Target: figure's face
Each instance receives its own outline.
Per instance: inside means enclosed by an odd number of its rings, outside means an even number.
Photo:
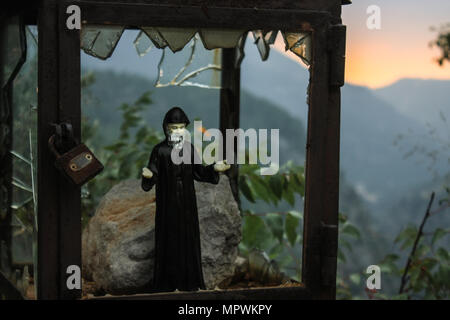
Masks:
[[[186,130],[186,125],[183,123],[171,123],[167,124],[167,130],[169,134],[169,138],[168,138],[170,143],[175,145],[176,146],[181,146],[185,136]]]
[[[186,125],[183,123],[169,123],[167,126],[169,133],[176,132],[182,132],[184,128],[185,130]]]

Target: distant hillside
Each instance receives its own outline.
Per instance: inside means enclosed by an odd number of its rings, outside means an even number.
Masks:
[[[192,123],[194,119],[202,120],[204,128],[218,128],[219,120],[219,105],[220,91],[212,89],[208,90],[194,87],[181,87],[153,88],[153,82],[140,76],[110,71],[95,71],[96,81],[83,94],[85,103],[82,108],[83,114],[92,120],[99,119],[102,128],[101,133],[106,145],[117,136],[120,123],[120,113],[116,108],[122,103],[132,103],[144,92],[150,90],[153,103],[144,115],[144,119],[149,125],[158,130],[162,130],[162,120],[167,110],[176,105],[181,106],[187,113]],[[263,98],[259,98],[243,90],[241,94],[241,108],[240,127],[244,129],[251,128],[260,129],[280,129],[280,163],[282,164],[289,160],[302,165],[305,157],[306,130],[302,121],[291,116],[277,106]]]
[[[402,79],[391,85],[375,90],[375,94],[395,107],[400,113],[417,121],[424,125],[428,122],[434,127],[440,129],[446,137],[450,132],[450,80],[414,79]],[[445,124],[440,113],[441,112],[447,120]]]

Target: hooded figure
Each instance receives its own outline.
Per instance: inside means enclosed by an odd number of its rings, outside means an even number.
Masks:
[[[153,283],[152,289],[156,291],[172,291],[176,289],[183,291],[191,291],[205,288],[202,270],[200,235],[195,191],[194,186],[194,180],[216,184],[220,181],[218,171],[224,171],[224,169],[217,169],[214,164],[206,166],[194,163],[194,157],[198,157],[191,143],[179,139],[174,142],[173,133],[168,125],[183,124],[187,126],[190,122],[186,115],[181,108],[175,107],[167,112],[164,118],[163,127],[166,138],[154,147],[151,153],[147,168],[143,168],[142,189],[147,192],[156,184],[155,249],[155,261]],[[191,150],[191,163],[175,164],[171,158],[172,149],[181,143],[190,145],[183,150]]]

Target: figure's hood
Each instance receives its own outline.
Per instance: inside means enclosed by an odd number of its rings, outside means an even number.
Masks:
[[[167,139],[168,135],[167,128],[167,124],[172,123],[185,123],[187,127],[188,126],[190,122],[188,118],[182,109],[178,107],[172,107],[166,114],[163,121],[163,130],[166,137]]]

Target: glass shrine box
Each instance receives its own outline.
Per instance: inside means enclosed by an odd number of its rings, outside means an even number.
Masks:
[[[106,61],[113,53],[125,30],[134,30],[137,34],[134,44],[139,55],[144,55],[152,48],[163,51],[155,87],[181,86],[217,89],[219,100],[218,124],[221,131],[239,128],[241,109],[241,64],[245,55],[245,41],[252,37],[263,62],[278,36],[284,42],[285,48],[307,67],[309,79],[307,90],[307,125],[305,146],[297,145],[305,150],[304,195],[301,209],[303,222],[301,254],[301,276],[296,285],[250,287],[192,292],[152,293],[118,296],[122,299],[162,299],[169,298],[228,299],[335,299],[338,237],[339,159],[340,137],[340,89],[344,84],[345,44],[346,30],[341,21],[341,6],[351,2],[344,0],[215,0],[168,0],[74,1],[39,0],[32,4],[16,1],[1,12],[0,57],[1,70],[0,155],[0,294],[6,299],[81,299],[82,288],[68,286],[68,279],[82,263],[82,189],[64,179],[54,165],[54,155],[48,146],[49,139],[55,132],[55,123],[71,123],[75,139],[82,142],[82,69],[80,59],[81,52]],[[233,165],[227,174],[233,195],[239,203],[240,189],[239,165]],[[187,62],[179,69],[170,71],[169,55],[187,51]],[[80,27],[69,27],[68,18],[79,9]],[[197,66],[193,61],[196,52],[203,52],[207,58]]]

